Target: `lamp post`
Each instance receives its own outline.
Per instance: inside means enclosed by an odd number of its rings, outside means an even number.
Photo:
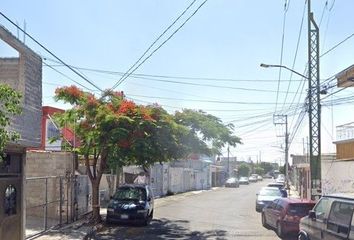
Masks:
[[[321,117],[321,108],[319,95],[327,93],[326,89],[320,91],[319,78],[318,73],[316,76],[316,80],[312,75],[310,70],[309,76],[306,76],[298,72],[283,65],[263,64],[263,63],[259,66],[266,68],[274,67],[277,68],[283,68],[288,70],[303,78],[308,80],[309,84],[308,95],[308,103],[309,107],[308,111],[309,115],[309,121],[310,149],[310,158],[311,180],[311,198],[314,199],[316,194],[317,196],[320,191],[321,185],[321,147],[321,129],[320,125]],[[313,81],[312,76],[314,79]]]
[[[287,66],[282,65],[266,64],[262,63],[261,62],[260,67],[267,68],[283,68],[288,70],[306,79],[308,79],[308,77],[292,69],[287,67]]]

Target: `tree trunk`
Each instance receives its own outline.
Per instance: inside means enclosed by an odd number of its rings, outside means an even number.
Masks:
[[[118,165],[116,168],[116,191],[120,185],[121,170],[121,169]]]
[[[91,181],[92,187],[92,205],[93,213],[92,217],[94,222],[97,223],[99,223],[101,220],[100,212],[99,197],[99,181],[96,180],[98,179],[93,179],[95,180]]]
[[[109,197],[112,197],[114,193],[114,178],[113,171],[111,171],[111,174],[107,174],[106,176],[107,184],[108,182]]]

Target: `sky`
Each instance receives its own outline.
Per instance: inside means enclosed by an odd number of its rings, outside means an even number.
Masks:
[[[235,134],[241,137],[243,144],[231,149],[230,154],[241,160],[259,160],[273,162],[284,161],[284,125],[273,125],[273,114],[288,114],[290,136],[294,135],[289,154],[303,154],[308,133],[308,115],[304,116],[298,128],[296,123],[305,100],[307,81],[285,69],[271,68],[261,68],[259,63],[282,64],[302,74],[306,74],[307,52],[307,16],[305,0],[272,0],[268,1],[230,0],[188,0],[71,1],[67,0],[55,1],[23,1],[0,1],[0,11],[22,27],[26,26],[26,31],[67,64],[79,68],[80,72],[101,89],[111,88],[121,77],[120,73],[126,72],[158,37],[193,1],[194,3],[169,31],[157,42],[156,47],[164,41],[190,17],[188,21],[159,49],[136,70],[133,74],[115,89],[123,91],[130,98],[141,104],[158,103],[171,113],[185,108],[200,109],[218,117],[224,122],[235,124]],[[312,2],[312,10],[316,21],[320,28],[320,49],[321,55],[345,39],[344,42],[320,58],[320,77],[322,83],[328,78],[333,86],[336,81],[332,77],[354,63],[354,26],[348,17],[352,15],[353,1],[318,0]],[[43,57],[43,104],[63,108],[70,107],[53,101],[54,90],[59,86],[72,85],[76,81],[98,94],[95,88],[58,62],[42,48],[26,37],[24,42]],[[335,152],[336,126],[353,121],[354,113],[353,104],[336,105],[333,101],[344,96],[354,96],[354,88],[348,88],[326,98],[322,108],[322,153]],[[4,18],[0,16],[0,23],[23,41],[23,35]],[[0,57],[16,56],[17,53],[0,41]],[[329,90],[329,94],[340,89],[335,86]],[[227,154],[224,148],[223,156]]]

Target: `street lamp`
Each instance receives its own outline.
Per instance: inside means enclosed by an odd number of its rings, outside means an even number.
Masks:
[[[292,69],[287,67],[287,66],[282,65],[266,64],[262,63],[261,62],[260,67],[267,68],[283,68],[288,70],[306,79],[308,79],[308,77]]]

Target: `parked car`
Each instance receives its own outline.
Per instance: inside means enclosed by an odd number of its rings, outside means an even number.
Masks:
[[[107,209],[107,215],[106,220],[109,224],[111,222],[126,223],[140,223],[146,225],[153,219],[154,207],[154,201],[153,194],[149,186],[144,184],[133,184],[129,185],[120,186],[109,203]]]
[[[269,187],[276,187],[280,189],[282,189],[286,186],[284,185],[286,184],[282,183],[273,182],[266,185]]]
[[[257,212],[261,212],[264,207],[269,204],[274,200],[282,197],[282,193],[281,192],[278,188],[274,187],[264,187],[257,193],[256,204],[256,210]]]
[[[263,181],[263,177],[259,175],[257,177],[258,182],[259,181]]]
[[[239,182],[239,184],[243,184],[248,185],[249,184],[249,180],[248,177],[240,177]]]
[[[257,177],[253,175],[252,174],[249,178],[249,182],[257,182]]]
[[[284,183],[285,185],[285,176],[283,174],[279,174],[275,181],[275,182],[280,183]]]
[[[225,187],[232,187],[236,188],[239,187],[239,182],[237,178],[230,178],[228,179],[227,179],[225,183]]]
[[[307,215],[310,210],[315,206],[315,202],[308,200],[298,199],[280,198],[275,200],[267,206],[263,208],[262,215],[262,225],[267,228],[271,228],[274,229],[279,237],[288,236],[291,234],[295,234],[296,235],[299,231],[299,222],[301,218]]]
[[[301,240],[305,240],[328,239],[332,240],[339,239],[345,239],[354,240],[354,218],[353,214],[354,210],[354,194],[340,194],[335,195],[328,195],[321,198],[313,209],[313,210],[308,213],[308,216],[306,216],[300,220],[300,229],[298,239]]]

